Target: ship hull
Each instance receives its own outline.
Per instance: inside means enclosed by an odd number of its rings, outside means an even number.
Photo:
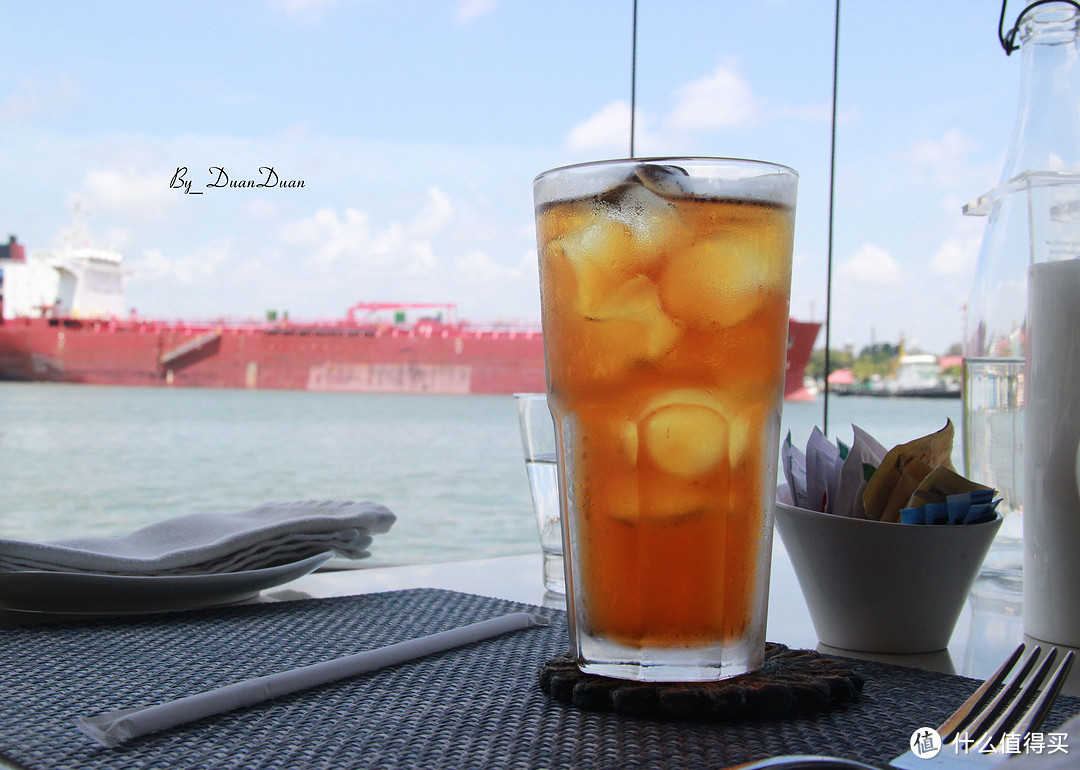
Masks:
[[[806,388],[804,382],[805,370],[812,353],[814,344],[820,331],[821,323],[800,321],[789,319],[788,346],[785,379],[784,398],[788,401],[812,401],[816,396]]]
[[[545,384],[542,334],[537,330],[478,329],[435,322],[412,327],[280,324],[250,325],[175,324],[146,321],[93,321],[76,319],[18,318],[0,323],[0,380],[39,381],[109,385],[201,387],[395,393],[494,394],[544,391]],[[819,325],[791,321],[785,398],[803,398],[802,377]]]
[[[543,346],[540,332],[478,331],[433,326],[408,329],[289,325],[249,327],[128,322],[82,321],[75,319],[15,319],[0,325],[0,379],[94,384],[417,393],[504,393],[544,390]]]

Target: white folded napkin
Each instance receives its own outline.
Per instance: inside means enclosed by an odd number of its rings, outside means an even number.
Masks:
[[[373,535],[387,532],[397,517],[384,506],[371,502],[331,501],[298,501],[266,504],[235,514],[203,513],[182,516],[158,522],[118,537],[91,537],[44,543],[0,539],[0,572],[34,570],[99,573],[118,575],[184,575],[242,571],[288,563],[329,551],[348,558],[366,558]]]

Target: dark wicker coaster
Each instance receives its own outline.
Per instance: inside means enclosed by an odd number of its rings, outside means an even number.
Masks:
[[[858,699],[863,687],[863,678],[842,665],[839,660],[808,650],[793,650],[781,644],[767,642],[764,666],[760,670],[718,682],[692,683],[647,683],[602,677],[581,672],[570,656],[555,656],[545,664],[540,675],[540,688],[553,698],[586,710],[608,711],[627,716],[649,716],[683,720],[713,720],[776,719],[793,715],[825,711]]]

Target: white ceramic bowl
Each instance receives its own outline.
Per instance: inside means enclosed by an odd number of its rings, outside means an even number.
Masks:
[[[860,520],[798,508],[776,502],[775,523],[793,565],[819,640],[826,645],[849,650],[884,653],[926,653],[946,648],[971,587],[1002,520],[1000,516],[989,522],[973,525],[916,525]]]

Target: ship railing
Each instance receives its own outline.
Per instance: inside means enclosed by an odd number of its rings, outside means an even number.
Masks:
[[[260,320],[238,320],[224,318],[201,320],[148,319],[137,317],[127,319],[86,317],[74,318],[48,319],[55,323],[72,322],[91,330],[107,332],[127,331],[145,333],[171,332],[186,333],[198,333],[219,330],[231,332],[249,332],[268,331],[282,333],[330,334],[350,331],[375,335],[442,337],[461,335],[478,338],[532,337],[542,334],[539,324],[522,322],[475,324],[467,322],[448,323],[424,320],[411,323],[387,323],[363,324],[340,320],[303,321],[290,319],[269,322]],[[8,321],[32,323],[34,319],[16,317]]]
[[[542,329],[538,326],[478,326],[474,327],[464,327],[469,334],[478,338],[508,338],[513,339],[519,337],[530,339],[535,336],[537,337],[542,336]]]

